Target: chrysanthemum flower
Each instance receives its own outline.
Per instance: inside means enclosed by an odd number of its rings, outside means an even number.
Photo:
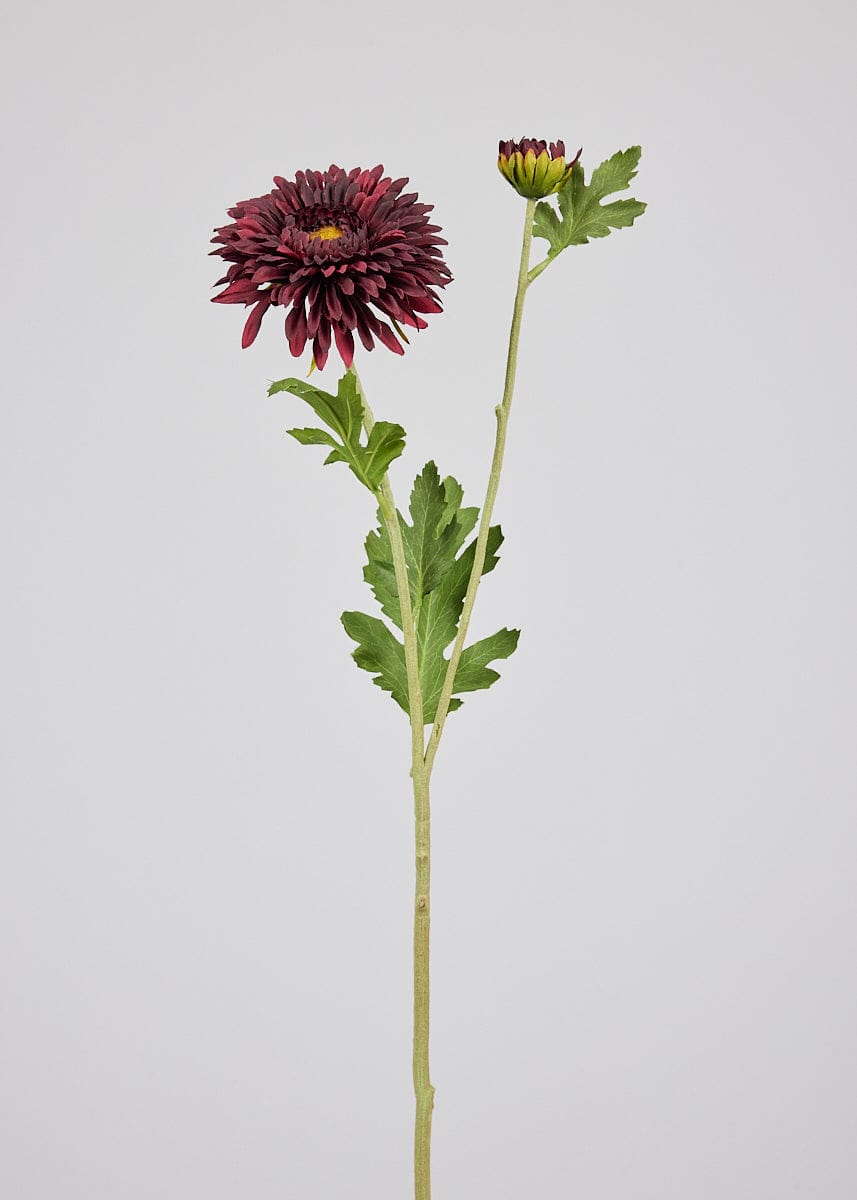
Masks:
[[[543,198],[561,189],[570,177],[572,168],[580,157],[582,147],[571,162],[565,161],[565,146],[562,140],[548,146],[545,141],[525,138],[520,141],[499,141],[498,168],[519,194],[527,198]]]
[[[418,203],[416,193],[401,194],[408,178],[390,180],[379,165],[369,171],[356,168],[348,172],[332,164],[327,171],[298,172],[294,181],[275,176],[275,187],[269,194],[242,202],[227,211],[233,222],[215,231],[215,251],[231,264],[219,284],[229,285],[213,301],[254,305],[243,331],[242,346],[253,343],[267,308],[278,305],[288,308],[284,329],[292,355],[299,357],[310,340],[316,367],[324,367],[333,339],[346,367],[353,362],[355,329],[366,350],[372,350],[375,337],[395,353],[403,353],[402,344],[391,326],[377,315],[387,316],[403,339],[401,324],[422,330],[427,324],[420,314],[443,311],[434,289],[445,287],[452,277],[438,247],[448,244],[426,217],[434,206]]]

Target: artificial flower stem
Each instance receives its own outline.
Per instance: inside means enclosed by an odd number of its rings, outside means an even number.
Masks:
[[[402,619],[405,661],[408,684],[408,693],[414,762],[418,752],[421,764],[423,760],[424,730],[422,695],[419,677],[418,651],[404,547],[398,514],[388,474],[385,474],[378,493],[380,511],[389,536]],[[364,389],[355,369],[352,365],[348,370],[354,377],[363,410],[363,423],[367,433],[371,433],[375,420],[366,400]],[[416,780],[417,772],[413,767],[412,772]]]
[[[530,284],[550,265],[554,258],[550,255],[538,263],[528,272],[528,283]]]
[[[522,247],[509,339],[502,403],[495,408],[497,425],[492,465],[482,511],[473,564],[456,637],[437,707],[435,721],[431,731],[425,756],[426,773],[429,779],[448,712],[458,665],[462,653],[477,592],[485,561],[492,514],[498,490],[503,463],[508,419],[514,390],[520,334],[525,296],[529,283],[529,266],[533,233],[533,222],[536,200],[527,198]]]
[[[431,1130],[434,1096],[429,1070],[430,996],[430,812],[429,774],[425,764],[423,704],[419,675],[417,643],[402,534],[389,477],[385,474],[379,493],[379,505],[389,538],[401,611],[407,676],[412,747],[411,773],[414,797],[416,866],[413,947],[413,1080],[416,1104],[414,1140],[414,1174],[415,1200],[431,1200],[430,1168]],[[351,366],[362,404],[364,429],[371,434],[374,419],[358,375]]]

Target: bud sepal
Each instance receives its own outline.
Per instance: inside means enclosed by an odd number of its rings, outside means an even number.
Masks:
[[[566,162],[564,141],[548,143],[542,140],[524,138],[517,142],[509,140],[499,142],[498,169],[516,191],[522,196],[529,199],[542,199],[560,190],[570,178],[573,165],[579,160],[582,148],[571,162]]]

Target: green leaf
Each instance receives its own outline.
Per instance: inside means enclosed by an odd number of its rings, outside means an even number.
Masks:
[[[405,431],[400,425],[378,420],[373,427],[365,448],[364,471],[369,478],[377,480],[375,487],[379,486],[391,462],[402,454],[405,446]]]
[[[405,712],[409,712],[408,697],[408,685],[403,644],[395,638],[383,621],[359,612],[350,611],[342,614],[341,620],[346,632],[359,645],[352,655],[357,665],[374,675],[373,683],[389,692]]]
[[[578,162],[573,166],[570,178],[557,195],[560,216],[549,203],[544,201],[536,205],[533,234],[550,242],[549,258],[554,257],[567,247],[587,243],[589,239],[607,236],[612,228],[629,227],[645,210],[646,204],[635,199],[626,199],[603,204],[605,198],[628,188],[637,171],[641,150],[638,145],[618,152],[595,169],[587,186],[582,165]]]
[[[475,555],[476,538],[450,566],[438,587],[425,597],[416,619],[421,682],[424,696],[424,706],[430,715],[425,719],[433,721],[449,661],[444,653],[456,638],[460,618]],[[493,570],[498,560],[497,551],[503,540],[500,526],[492,526],[489,532],[483,575]],[[455,690],[458,690],[458,671]]]
[[[355,378],[349,371],[339,381],[337,392],[335,396],[325,392],[303,380],[289,378],[273,382],[268,389],[269,397],[284,390],[306,401],[320,419],[346,443],[356,442],[362,426],[363,412]]]
[[[493,635],[472,644],[463,651],[456,673],[454,692],[481,690],[488,687],[499,678],[498,673],[487,666],[488,662],[509,657],[517,647],[520,631],[503,628]]]
[[[398,629],[402,629],[401,612],[389,538],[379,508],[377,516],[380,528],[376,531],[370,531],[365,541],[367,563],[363,571],[364,578],[371,588],[382,610]]]
[[[478,516],[478,508],[460,508],[463,491],[460,484],[450,476],[441,482],[435,462],[429,462],[415,481],[411,494],[409,508],[413,524],[401,523],[409,576],[412,603],[417,610],[423,597],[435,587],[454,559],[464,540],[475,524]]]
[[[429,462],[415,481],[410,498],[410,525],[399,512],[398,517],[403,537],[413,611],[418,614],[427,595],[432,593],[453,563],[462,544],[475,525],[478,514],[478,508],[461,508],[463,490],[454,478],[448,477],[441,481],[435,463]],[[364,574],[384,612],[401,630],[402,622],[388,533],[379,509],[378,516],[379,528],[368,535],[366,541],[367,564]]]
[[[642,152],[640,146],[633,146],[624,151],[618,151],[609,159],[601,163],[593,172],[588,191],[595,193],[599,198],[628,188],[637,171]]]
[[[304,445],[311,445],[322,444],[335,447],[339,445],[331,434],[323,430],[315,428],[297,428],[286,430],[288,434]]]
[[[410,593],[417,633],[419,669],[426,724],[433,722],[448,663],[445,651],[455,639],[475,556],[476,538],[461,548],[476,524],[479,509],[462,507],[463,490],[452,476],[441,480],[434,462],[429,462],[415,481],[409,504],[410,524],[399,514],[408,571]],[[378,511],[379,528],[369,533],[365,544],[367,559],[364,575],[386,617],[401,631],[402,621],[388,532]],[[465,650],[456,676],[455,691],[466,691],[489,686],[499,675],[486,667],[488,661],[509,655],[514,648],[508,630]],[[489,529],[483,575],[495,567],[502,534],[498,525]],[[460,707],[461,701],[453,697],[449,711]],[[386,630],[397,646],[401,644]]]
[[[363,409],[355,377],[350,371],[339,380],[336,396],[325,392],[303,380],[288,378],[272,383],[267,391],[269,396],[284,391],[303,399],[336,437],[320,429],[298,429],[287,431],[303,445],[323,444],[332,448],[324,463],[344,462],[367,488],[377,494],[390,463],[401,454],[404,448],[405,431],[401,426],[383,421],[376,422],[365,444],[361,441]]]
[[[546,201],[540,201],[535,208],[533,228],[533,236],[544,239],[550,243],[550,254],[557,254],[566,246],[561,221],[552,205]]]

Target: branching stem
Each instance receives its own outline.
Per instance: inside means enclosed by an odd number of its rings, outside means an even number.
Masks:
[[[486,556],[488,535],[503,463],[507,425],[514,388],[523,306],[527,289],[535,200],[527,200],[522,250],[511,326],[502,403],[496,408],[497,429],[492,464],[477,540],[474,559],[458,630],[438,705],[435,722],[426,748],[417,641],[402,532],[389,477],[385,475],[379,490],[380,512],[388,533],[401,611],[408,690],[412,753],[412,776],[415,822],[415,884],[413,949],[413,1080],[416,1104],[414,1146],[415,1200],[431,1200],[430,1153],[434,1091],[429,1074],[430,926],[430,776],[451,699],[454,682]],[[363,423],[368,436],[375,422],[356,371],[351,366],[363,408]]]

